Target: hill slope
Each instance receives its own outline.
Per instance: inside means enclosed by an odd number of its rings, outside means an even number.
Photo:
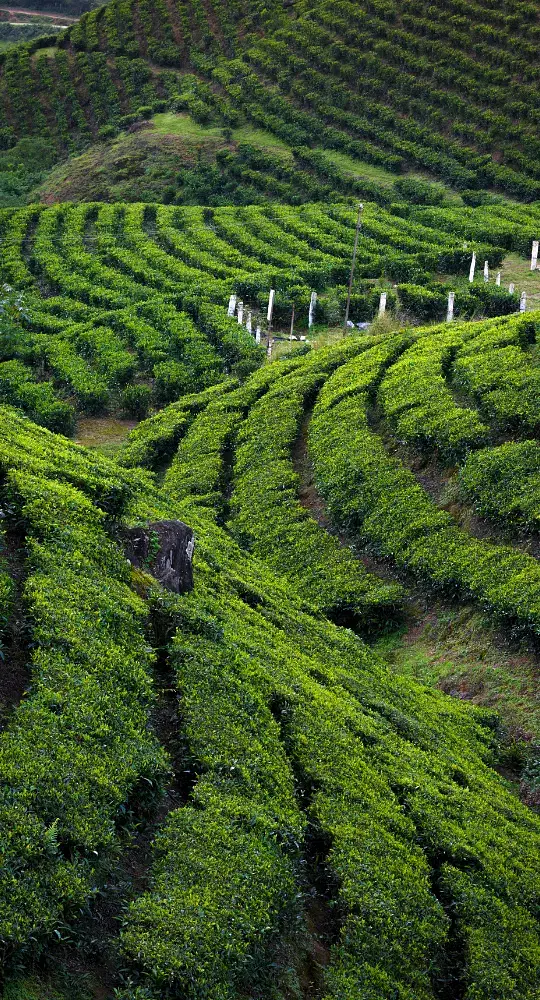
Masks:
[[[244,376],[261,362],[264,355],[254,338],[257,324],[266,332],[266,309],[271,286],[277,291],[274,319],[276,331],[288,329],[294,302],[297,326],[305,330],[311,291],[318,291],[317,322],[342,321],[357,212],[345,205],[265,206],[207,209],[144,205],[59,205],[46,209],[38,205],[2,215],[0,226],[3,254],[0,272],[3,281],[24,292],[24,310],[17,325],[0,338],[0,400],[17,406],[52,429],[68,433],[73,425],[73,403],[79,412],[96,413],[123,408],[136,417],[177,397],[217,382],[227,374]],[[388,211],[374,204],[365,204],[350,321],[369,321],[377,311],[381,291],[385,290],[389,308],[398,304],[419,319],[440,319],[446,315],[448,289],[454,290],[456,316],[508,314],[518,308],[519,297],[479,276],[472,286],[466,278],[472,250],[496,268],[508,249],[527,253],[532,235],[540,228],[540,212],[499,207],[430,209],[403,205]],[[251,331],[225,313],[231,292],[245,303],[244,324],[251,314]]]
[[[492,187],[530,200],[539,197],[537,81],[540,28],[536,6],[521,2],[466,5],[456,0],[442,6],[387,0],[362,5],[339,2],[255,5],[165,2],[149,5],[143,0],[116,0],[86,15],[51,47],[23,46],[4,57],[0,82],[0,105],[6,137],[45,136],[62,155],[146,115],[172,106],[187,108],[199,118],[227,127],[246,120],[290,142],[313,165],[309,150],[316,146],[343,152],[393,171],[425,169],[460,189]]]
[[[531,242],[540,237],[537,82],[540,27],[536,5],[452,0],[443,7],[410,0],[322,1],[111,0],[60,35],[0,56],[0,416],[0,940],[1,1000],[540,1000],[540,689],[540,324],[538,271],[529,267]],[[180,518],[195,531],[194,589],[175,594],[151,576],[163,524]],[[134,525],[148,533],[148,556],[137,569],[128,539]],[[104,458],[98,433],[115,428],[115,461]],[[416,642],[431,621],[433,642],[419,665]],[[81,449],[68,436],[87,433],[91,421],[98,447]],[[468,641],[470,621],[484,644]],[[452,291],[456,319],[445,318]]]
[[[346,554],[298,504],[291,452],[306,403],[317,394],[311,437],[316,473],[332,511],[347,509],[393,558],[418,559],[401,541],[410,528],[405,515],[397,538],[377,499],[379,489],[416,489],[382,451],[375,471],[363,411],[387,367],[390,378],[411,351],[422,351],[435,370],[440,352],[448,350],[446,330],[381,339],[357,338],[305,359],[264,367],[239,388],[200,403],[185,425],[183,440],[160,491],[142,471],[122,469],[36,427],[5,408],[0,417],[0,449],[9,532],[18,525],[20,550],[27,551],[25,595],[32,632],[33,681],[29,696],[12,711],[0,741],[5,794],[1,821],[26,831],[24,859],[2,838],[14,874],[2,897],[2,932],[8,950],[50,938],[62,919],[71,921],[70,938],[101,957],[101,968],[118,977],[117,946],[132,978],[124,997],[242,997],[247,989],[263,997],[401,997],[429,1000],[442,996],[531,1000],[535,995],[540,944],[536,912],[539,822],[494,771],[493,716],[391,674],[358,637],[320,617],[322,589],[348,574]],[[186,596],[169,595],[142,573],[131,574],[119,546],[123,523],[182,516],[197,528],[196,588]],[[120,938],[86,940],[76,913],[102,877],[140,808],[153,812],[162,802],[148,887],[141,889],[140,876],[122,890]],[[498,613],[514,614],[538,632],[538,566],[530,557],[471,539],[470,562],[461,581]],[[537,323],[511,319],[455,328],[455,350],[466,359],[490,358],[513,343],[524,356]],[[458,574],[439,554],[455,530],[423,500],[413,512],[424,535],[424,572]],[[166,709],[176,730],[175,755],[164,756],[154,736],[160,717],[153,706],[153,683],[176,693]],[[432,404],[443,434],[458,415],[470,442],[470,429],[440,389]],[[125,461],[142,461],[141,444],[168,434],[154,422],[137,430]],[[391,596],[365,588],[356,576],[356,598],[365,611]],[[324,537],[328,543],[317,589],[306,589]],[[370,493],[359,493],[351,477],[363,474],[361,462],[369,464]],[[159,673],[153,667],[149,643],[162,646]],[[68,942],[59,949],[60,962],[74,962]],[[40,746],[40,781],[31,761]],[[232,477],[222,496],[224,463]],[[502,582],[511,566],[516,582]]]

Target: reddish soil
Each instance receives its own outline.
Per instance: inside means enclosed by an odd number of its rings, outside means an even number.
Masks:
[[[165,0],[166,5],[169,13],[169,18],[175,42],[181,49],[185,49],[186,45],[186,40],[182,32],[182,30],[178,20],[177,13],[173,0]]]

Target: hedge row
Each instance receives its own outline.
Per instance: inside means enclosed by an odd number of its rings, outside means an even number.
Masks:
[[[390,615],[400,599],[400,588],[383,582],[370,575],[348,549],[321,527],[299,500],[300,478],[293,465],[293,453],[301,428],[305,408],[314,397],[329,371],[358,351],[370,347],[370,340],[355,340],[343,350],[327,349],[325,358],[319,350],[288,375],[283,375],[250,410],[238,433],[234,459],[233,486],[230,499],[230,526],[236,538],[276,571],[285,576],[308,601],[333,618],[366,624],[382,615]]]
[[[226,495],[229,485],[230,470],[228,459],[232,461],[233,445],[238,428],[252,405],[288,370],[294,367],[295,362],[285,361],[278,366],[268,365],[261,368],[246,381],[243,386],[213,398],[195,418],[180,443],[177,451],[164,479],[164,489],[176,500],[182,501],[188,499],[203,509],[207,515],[222,520],[227,506]]]
[[[538,822],[490,769],[488,718],[460,702],[389,674],[353,634],[306,613],[294,589],[241,549],[220,528],[197,516],[196,588],[181,598],[154,597],[158,607],[179,627],[171,645],[195,781],[188,805],[169,815],[157,839],[151,887],[129,907],[122,936],[124,953],[145,972],[150,994],[179,993],[188,998],[232,997],[242,991],[299,988],[293,967],[283,968],[277,941],[295,941],[294,927],[302,927],[314,875],[321,894],[329,891],[336,936],[322,989],[333,1000],[352,995],[432,999],[436,992],[466,988],[480,1000],[499,994],[526,1000],[533,996],[539,947],[534,911],[538,890]],[[164,495],[162,516],[183,509]],[[464,939],[464,955],[455,956],[455,931]]]
[[[540,373],[533,361],[520,347],[509,344],[480,352],[459,354],[456,358],[453,370],[453,384],[473,398],[484,416],[495,423],[499,428],[529,431],[536,428],[539,422],[538,405],[538,396],[540,385]],[[535,322],[538,327],[538,314],[533,314],[536,318]]]
[[[411,446],[430,451],[436,448],[444,460],[451,462],[486,440],[488,430],[474,410],[457,406],[446,381],[446,376],[458,345],[467,333],[467,328],[455,328],[451,331],[433,331],[433,335],[421,338],[393,365],[382,381],[379,397],[384,413],[397,437]]]
[[[236,380],[228,379],[199,393],[184,396],[176,403],[170,404],[151,417],[143,421],[132,430],[118,457],[119,464],[128,468],[141,467],[155,470],[172,457],[179,442],[200,409],[204,409],[215,397],[231,391],[237,384]]]
[[[58,399],[51,384],[47,382],[36,382],[32,370],[20,362],[14,360],[0,363],[0,403],[18,407],[34,421],[58,433],[68,435],[73,432],[75,421],[75,414],[73,406],[67,402]]]
[[[305,318],[312,287],[321,290],[317,318],[332,319],[332,297],[323,293],[334,284],[342,310],[356,215],[348,206],[263,207],[180,210],[162,206],[81,204],[5,212],[1,219],[6,279],[28,287],[28,335],[19,337],[6,356],[33,366],[42,382],[44,373],[58,390],[58,408],[62,406],[61,393],[73,394],[80,408],[95,413],[110,405],[118,407],[122,391],[142,379],[153,388],[152,403],[161,406],[220,379],[224,371],[244,377],[260,364],[262,352],[250,334],[223,310],[232,289],[254,310],[265,309],[269,287],[277,288],[275,323],[288,322],[293,300],[299,316]],[[371,279],[385,274],[401,279],[429,280],[428,269],[462,267],[469,259],[458,238],[367,204],[358,256],[358,274]],[[365,319],[374,313],[379,294],[376,288],[359,286],[352,297],[352,317]]]
[[[482,449],[470,455],[460,469],[458,480],[460,490],[466,501],[472,502],[476,510],[482,515],[516,525],[537,530],[540,516],[540,447],[536,441],[530,440],[521,442],[509,442],[498,447]]]
[[[358,531],[384,555],[450,592],[468,593],[496,614],[540,634],[540,569],[536,560],[511,548],[474,540],[458,528],[450,515],[436,507],[411,473],[397,460],[388,456],[380,438],[369,430],[366,417],[367,387],[330,405],[322,393],[320,406],[316,406],[310,429],[310,445],[315,467],[316,480],[333,519],[352,530]],[[325,391],[331,395],[333,387],[330,378]],[[372,385],[376,383],[378,373],[374,372]],[[339,378],[346,377],[343,368]]]
[[[0,888],[1,932],[4,949],[33,942],[53,933],[68,913],[95,895],[95,859],[118,844],[116,828],[127,800],[144,779],[149,796],[155,795],[168,764],[147,723],[151,699],[150,656],[144,632],[147,614],[144,603],[130,590],[127,563],[119,547],[111,542],[105,530],[106,512],[93,504],[86,491],[118,515],[130,495],[142,487],[141,475],[122,480],[111,463],[86,457],[80,450],[17,415],[15,411],[3,407],[0,420],[0,465],[4,479],[3,506],[9,519],[24,531],[28,560],[23,595],[27,618],[32,629],[30,693],[14,712],[0,738],[2,854],[5,877]]]
[[[299,10],[294,24],[281,6],[274,3],[248,10],[242,2],[231,12],[218,3],[210,15],[201,0],[179,3],[115,0],[105,8],[90,12],[64,34],[25,45],[1,55],[0,105],[12,131],[52,138],[61,150],[78,148],[92,135],[105,137],[160,108],[188,109],[199,121],[211,118],[230,127],[246,117],[304,152],[302,176],[280,179],[278,165],[256,168],[235,164],[247,189],[273,190],[281,197],[309,194],[321,173],[321,160],[308,161],[320,148],[335,149],[395,172],[411,166],[432,172],[460,189],[495,186],[517,197],[533,200],[540,194],[535,97],[537,42],[530,16],[513,13],[497,26],[484,24],[485,4],[456,18],[425,4],[397,9],[394,3],[370,8],[368,16],[346,0],[321,3],[316,10]],[[191,70],[200,80],[182,87],[172,69]],[[338,189],[346,174],[340,172]]]

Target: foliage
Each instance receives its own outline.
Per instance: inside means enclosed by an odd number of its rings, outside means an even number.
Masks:
[[[92,857],[116,845],[115,826],[124,803],[143,777],[155,794],[167,765],[165,756],[148,728],[148,713],[152,698],[149,655],[144,634],[146,607],[129,589],[126,560],[105,531],[106,514],[84,493],[85,489],[111,509],[130,492],[129,480],[122,483],[110,463],[85,458],[83,452],[4,408],[1,415],[1,468],[5,483],[2,502],[9,519],[25,531],[29,573],[24,590],[26,611],[32,628],[32,689],[3,732],[0,744],[2,845],[5,879],[1,892],[1,917],[3,946],[27,943],[55,930],[64,912],[94,895]],[[135,475],[131,491],[140,481]]]
[[[536,530],[540,514],[540,447],[535,440],[519,442],[509,442],[498,447],[482,449],[470,455],[459,471],[459,488],[465,498],[473,503],[476,510],[482,515]]]

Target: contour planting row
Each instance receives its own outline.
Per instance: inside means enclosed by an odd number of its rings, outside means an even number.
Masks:
[[[299,478],[291,457],[300,434],[305,411],[329,373],[349,356],[369,346],[369,341],[354,341],[343,350],[318,351],[289,374],[284,374],[250,410],[238,431],[233,468],[229,527],[235,537],[269,566],[287,578],[298,592],[327,615],[339,621],[365,625],[378,618],[390,616],[401,598],[400,587],[383,582],[367,572],[346,546],[325,531],[298,501]]]
[[[443,461],[452,462],[489,440],[490,428],[475,409],[457,405],[452,389],[465,390],[479,407],[484,420],[493,420],[499,428],[511,424],[514,429],[527,431],[535,417],[535,397],[538,372],[526,351],[534,341],[540,318],[536,312],[526,318],[519,316],[482,322],[431,328],[415,332],[415,342],[390,368],[382,380],[378,394],[382,410],[398,440],[428,453],[436,449]]]
[[[519,442],[509,442],[498,447],[482,449],[470,455],[459,470],[458,482],[460,494],[466,502],[472,503],[473,507],[480,515],[531,531],[538,530],[540,519],[540,444],[534,440]]]
[[[14,138],[26,134],[52,137],[59,151],[79,147],[89,136],[108,135],[174,103],[203,121],[213,120],[227,127],[249,119],[300,151],[303,165],[320,170],[319,147],[340,151],[397,172],[408,167],[426,169],[460,188],[495,187],[532,201],[540,192],[535,94],[539,40],[535,8],[514,0],[501,16],[494,4],[432,10],[428,3],[413,6],[408,0],[358,6],[343,0],[294,5],[294,13],[275,4],[259,6],[213,4],[211,12],[201,0],[149,3],[145,0],[115,0],[87,14],[65,33],[18,47],[2,56],[0,102],[8,133]],[[263,164],[245,169],[244,183],[283,195],[300,190],[293,177],[283,181]],[[182,82],[177,69],[198,74]]]
[[[530,18],[511,20],[512,28],[498,30],[496,51],[471,41],[468,23],[466,45],[455,43],[452,23],[444,12],[440,41],[430,37],[431,13],[421,7],[404,15],[401,2],[363,8],[335,0],[309,7],[305,15],[251,44],[244,57],[219,68],[214,74],[248,115],[294,144],[314,139],[395,171],[410,163],[431,170],[458,187],[499,186],[521,197],[536,198],[539,190],[536,168],[537,142],[533,122],[529,123],[532,87],[522,83],[522,49],[514,44],[516,24],[527,30],[528,45],[537,54],[538,38],[530,40]],[[490,154],[494,147],[503,151],[503,163],[495,163]],[[505,68],[492,69],[494,58],[499,64],[504,45]],[[277,84],[268,98],[268,78]],[[426,78],[430,87],[430,102],[425,101]],[[263,86],[267,92],[265,103],[260,98]],[[442,134],[447,124],[451,134]]]
[[[137,967],[149,997],[178,992],[192,998],[231,997],[254,984],[295,982],[287,943],[302,952],[313,885],[335,917],[324,995],[340,1000],[354,992],[391,998],[398,983],[404,996],[433,1000],[443,986],[489,1000],[491,989],[529,1000],[538,953],[538,928],[532,915],[537,887],[538,822],[490,768],[491,719],[467,705],[388,674],[355,635],[308,613],[298,593],[191,506],[197,539],[194,592],[177,598],[155,587],[148,594],[151,611],[175,629],[171,650],[194,784],[186,805],[169,813],[156,839],[150,887],[129,905],[120,938],[125,960]],[[14,875],[7,888],[12,916],[5,935],[12,944],[52,933],[65,905],[82,902],[89,890],[92,852],[115,840],[113,821],[138,772],[154,783],[167,765],[148,731],[146,713],[151,698],[146,641],[140,629],[147,610],[127,586],[126,564],[104,532],[104,511],[140,522],[184,513],[167,488],[160,497],[142,473],[127,473],[6,411],[2,461],[10,482],[9,497],[27,526],[31,565],[27,599],[32,609],[39,595],[39,616],[35,616],[33,687],[0,739],[11,828],[18,801],[26,840],[24,865],[16,841],[9,842]],[[39,794],[20,758],[31,737],[42,749]],[[465,944],[460,955],[455,951],[455,923]],[[77,580],[72,576],[73,542],[77,547]],[[99,702],[93,701],[93,680],[100,685]],[[76,683],[82,666],[88,683]]]
[[[368,409],[376,386],[382,374],[380,365],[374,365],[367,379],[364,366],[369,353],[340,368],[325,384],[318,399],[310,426],[310,451],[314,463],[316,480],[332,519],[371,543],[383,555],[448,591],[471,595],[496,614],[540,633],[540,567],[535,559],[514,549],[473,539],[458,527],[450,515],[436,506],[408,469],[387,453],[381,438],[369,428]]]
[[[119,516],[131,493],[146,485],[140,473],[118,474],[113,467],[18,416],[14,410],[3,408],[0,417],[0,464],[2,476],[2,506],[9,523],[25,533],[26,575],[22,596],[32,639],[29,646],[30,688],[0,736],[2,855],[5,875],[0,888],[1,934],[4,950],[50,935],[67,916],[95,895],[95,864],[102,853],[118,847],[117,824],[124,805],[136,789],[147,788],[149,798],[156,794],[168,761],[147,724],[152,697],[151,657],[145,634],[147,608],[129,587],[129,570],[121,549],[112,543],[106,530],[107,519]]]
[[[284,982],[278,940],[303,948],[294,929],[303,928],[314,880],[334,916],[330,962],[324,978],[323,995],[341,1000],[353,992],[389,999],[398,987],[405,998],[431,1000],[444,989],[488,1000],[494,991],[530,1000],[540,946],[535,916],[537,819],[508,792],[489,768],[487,717],[461,703],[388,674],[352,633],[307,614],[290,582],[284,585],[262,562],[245,553],[214,523],[200,518],[206,502],[190,508],[197,527],[196,586],[191,594],[169,600],[156,593],[154,599],[179,627],[170,646],[190,749],[199,770],[188,805],[169,815],[157,839],[151,888],[130,905],[121,936],[123,951],[145,971],[158,996],[167,987],[188,997],[232,997],[243,990]],[[162,511],[170,516],[186,510],[165,487]],[[144,500],[137,501],[138,517],[144,516]],[[288,977],[297,975],[287,956]]]
[[[304,208],[178,209],[147,205],[60,205],[4,212],[1,221],[3,248],[3,276],[8,283],[26,289],[27,306],[23,332],[2,344],[3,359],[27,365],[6,370],[2,400],[17,406],[52,429],[67,432],[73,424],[73,401],[79,409],[97,413],[108,406],[137,405],[137,414],[149,405],[162,406],[187,391],[196,391],[221,378],[224,371],[245,375],[259,364],[263,355],[246,329],[224,313],[232,290],[255,310],[265,310],[270,287],[277,288],[275,321],[287,320],[293,300],[299,316],[306,312],[312,288],[320,291],[317,318],[324,320],[335,305],[325,291],[337,283],[336,294],[343,303],[354,232],[355,212],[342,206],[308,206]],[[469,253],[457,238],[367,206],[358,257],[358,273],[363,278],[423,276],[428,269],[465,268]],[[365,318],[374,311],[379,292],[360,283],[352,298],[352,314]],[[491,307],[503,312],[516,306],[511,297],[497,295]],[[488,252],[487,247],[476,246],[479,254]]]

